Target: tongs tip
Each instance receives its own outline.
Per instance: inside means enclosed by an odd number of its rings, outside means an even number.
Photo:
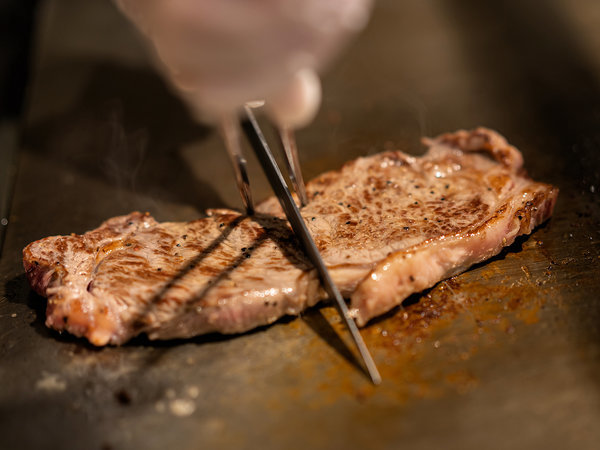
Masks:
[[[247,215],[250,216],[254,214],[254,206],[247,168],[247,162],[243,154],[241,147],[239,133],[239,126],[236,120],[229,116],[222,118],[220,128],[228,155],[229,155],[234,171],[237,186]]]
[[[330,298],[334,299],[339,313],[345,324],[364,363],[367,373],[375,385],[381,384],[381,377],[370,353],[359,332],[356,324],[348,312],[348,308],[339,290],[333,281],[325,264],[289,190],[251,109],[246,107],[247,120],[242,121],[242,127],[270,183],[295,234],[299,240],[306,254],[317,270],[322,283]]]

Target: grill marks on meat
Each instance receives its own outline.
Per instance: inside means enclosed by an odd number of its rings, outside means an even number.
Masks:
[[[286,314],[296,314],[324,298],[316,274],[300,250],[274,197],[258,206],[259,213],[251,219],[229,210],[211,210],[208,218],[186,223],[158,223],[148,215],[137,213],[110,219],[97,229],[84,235],[51,237],[34,242],[24,250],[24,265],[33,289],[48,297],[47,326],[85,337],[96,345],[119,344],[144,331],[153,339],[187,337],[210,332],[237,333],[271,322]],[[469,132],[461,131],[425,141],[430,148],[425,156],[417,158],[398,152],[387,152],[349,162],[339,171],[327,172],[306,185],[310,201],[301,211],[337,286],[351,301],[351,307],[359,325],[399,304],[403,299],[498,253],[519,235],[527,233],[550,216],[559,190],[549,185],[535,182],[524,176],[521,153],[491,130],[481,129]]]

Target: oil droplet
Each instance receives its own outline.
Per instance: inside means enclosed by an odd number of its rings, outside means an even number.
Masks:
[[[177,416],[181,417],[185,417],[190,415],[194,412],[196,408],[195,404],[192,400],[186,399],[175,399],[170,402],[169,406],[171,413]]]

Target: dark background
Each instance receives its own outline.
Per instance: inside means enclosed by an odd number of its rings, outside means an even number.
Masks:
[[[0,164],[2,230],[7,232],[0,262],[0,448],[423,448],[526,448],[530,449],[597,448],[600,437],[600,334],[599,330],[600,190],[600,3],[593,0],[511,0],[496,2],[438,0],[378,1],[369,27],[324,78],[324,104],[314,124],[297,135],[306,179],[358,156],[396,147],[420,155],[420,136],[482,125],[497,129],[522,151],[531,177],[557,185],[561,190],[554,217],[529,238],[521,239],[498,257],[428,291],[362,330],[385,379],[377,389],[348,361],[327,321],[336,316],[328,306],[237,337],[207,336],[183,342],[151,343],[142,338],[122,347],[97,349],[82,341],[47,330],[43,325],[45,300],[30,291],[21,266],[21,249],[31,241],[50,235],[90,230],[107,218],[135,210],[149,210],[158,220],[190,220],[209,207],[241,205],[221,142],[212,129],[195,123],[155,71],[137,34],[109,1],[49,0],[44,2],[6,1],[0,5]],[[254,160],[249,161],[255,196],[262,199],[270,194]]]

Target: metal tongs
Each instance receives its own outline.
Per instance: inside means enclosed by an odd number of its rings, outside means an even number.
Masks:
[[[300,242],[306,254],[317,270],[320,279],[329,297],[335,300],[335,305],[351,336],[359,352],[369,376],[374,384],[381,383],[381,377],[370,353],[364,342],[341,294],[333,281],[284,179],[250,106],[245,106],[244,116],[241,120],[241,127],[249,141],[262,167],[264,172],[284,211],[293,231]],[[223,123],[223,133],[227,149],[233,164],[237,183],[248,215],[252,215],[254,210],[245,159],[241,150],[237,124],[231,121]],[[281,130],[282,143],[287,157],[288,174],[302,206],[308,201],[300,168],[297,150],[292,130]]]

